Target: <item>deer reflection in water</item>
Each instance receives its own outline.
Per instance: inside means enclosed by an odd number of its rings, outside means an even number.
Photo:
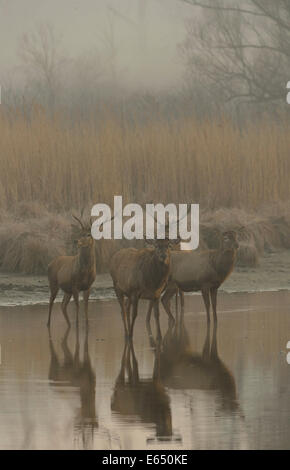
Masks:
[[[209,390],[216,391],[218,395],[218,400],[221,406],[221,410],[233,412],[239,410],[239,404],[237,399],[236,386],[234,376],[220,358],[218,354],[217,341],[217,324],[213,326],[212,340],[210,343],[210,324],[207,324],[207,330],[202,352],[201,354],[191,350],[189,336],[185,326],[183,314],[173,328],[169,328],[163,340],[162,347],[162,352],[160,356],[160,377],[164,386],[173,389],[184,389]]]
[[[156,428],[156,441],[166,440],[174,442],[182,440],[180,436],[176,437],[173,432],[172,413],[170,399],[170,390],[192,390],[211,391],[215,392],[215,414],[217,410],[219,415],[237,416],[239,420],[244,418],[241,412],[237,397],[235,380],[231,372],[219,357],[217,345],[217,324],[213,329],[212,339],[210,342],[210,324],[207,325],[207,330],[202,353],[193,352],[191,347],[188,333],[185,326],[183,314],[173,327],[169,328],[163,340],[156,340],[154,344],[154,365],[151,379],[140,379],[138,365],[132,340],[127,340],[124,347],[120,371],[115,383],[114,391],[111,401],[111,410],[116,413],[123,422],[131,423],[133,417],[145,424],[153,424]],[[150,343],[153,344],[152,336],[149,332]],[[193,420],[197,419],[192,416],[192,426],[196,426]],[[147,439],[147,443],[151,443],[153,439]]]
[[[148,424],[154,424],[156,428],[156,441],[165,441],[180,440],[180,438],[173,435],[171,411],[170,406],[170,400],[165,388],[159,378],[159,368],[160,348],[157,347],[155,351],[155,361],[151,379],[141,379],[139,375],[139,370],[132,340],[128,339],[125,342],[120,371],[115,383],[114,391],[111,400],[111,410],[123,418],[124,421],[134,416],[143,423]],[[153,440],[148,437],[147,442]]]
[[[203,348],[201,353],[194,352],[190,345],[189,336],[184,323],[183,315],[173,329],[169,329],[164,337],[160,357],[160,379],[165,388],[184,391],[184,399],[188,399],[188,406],[192,439],[191,448],[216,448],[216,441],[222,434],[225,440],[223,444],[228,448],[245,449],[249,447],[248,433],[245,419],[238,400],[235,379],[232,373],[219,357],[217,343],[217,324],[213,327],[212,340],[210,340],[210,324],[208,324]],[[204,433],[205,426],[208,432]]]
[[[88,336],[89,332],[88,327],[86,324],[83,352],[83,360],[80,359],[80,350],[79,329],[77,325],[76,330],[75,349],[73,354],[69,348],[68,341],[70,329],[68,328],[62,340],[61,345],[64,357],[63,361],[60,360],[56,352],[50,331],[49,333],[49,345],[51,357],[49,372],[49,380],[53,387],[74,387],[79,390],[80,398],[80,408],[79,412],[75,418],[74,425],[75,435],[81,439],[83,448],[88,449],[93,448],[94,436],[94,432],[98,427],[98,420],[96,415],[95,400],[95,374],[91,362],[89,354],[89,347]]]

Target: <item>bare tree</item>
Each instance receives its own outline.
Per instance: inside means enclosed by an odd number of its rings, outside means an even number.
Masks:
[[[41,94],[45,94],[48,106],[53,109],[55,104],[57,90],[59,86],[60,76],[60,72],[64,62],[64,58],[61,52],[61,39],[56,34],[53,28],[50,24],[40,24],[33,32],[24,34],[21,38],[19,48],[19,54],[24,66],[29,79],[32,80],[35,87]]]
[[[117,86],[118,81],[117,77],[118,63],[118,46],[116,38],[115,12],[108,8],[107,11],[107,20],[105,26],[99,35],[100,40],[102,41],[103,45],[111,82],[113,89]]]
[[[186,38],[181,47],[187,67],[187,76],[190,80],[197,76],[207,85],[214,95],[224,102],[246,102],[264,104],[285,103],[286,95],[286,84],[289,78],[290,56],[290,2],[286,0],[246,0],[242,2],[235,0],[180,0],[200,10],[199,21],[189,20],[187,24],[187,33]]]

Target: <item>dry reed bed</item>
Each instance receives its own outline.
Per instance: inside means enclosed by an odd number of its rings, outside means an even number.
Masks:
[[[0,110],[0,208],[8,209],[23,201],[37,201],[52,209],[62,211],[96,202],[106,202],[111,204],[113,195],[122,194],[126,202],[143,202],[145,198],[166,202],[195,202],[209,208],[230,207],[259,208],[262,204],[280,200],[290,200],[290,160],[289,156],[290,136],[286,124],[266,121],[249,124],[242,132],[228,120],[198,122],[193,119],[174,121],[161,121],[155,116],[150,123],[123,124],[106,114],[103,124],[98,125],[92,121],[69,127],[59,116],[52,120],[36,108],[29,121],[19,114],[10,122]]]
[[[75,241],[77,233],[73,227],[70,213],[57,214],[49,211],[37,203],[20,203],[12,214],[5,211],[0,212],[0,270],[8,272],[41,273],[46,273],[48,262],[59,254],[71,254],[75,252]],[[241,237],[238,255],[238,265],[249,267],[257,266],[260,258],[264,253],[282,249],[290,249],[290,217],[289,204],[283,203],[263,210],[259,215],[240,209],[221,209],[210,211],[202,211],[200,229],[200,249],[217,247],[218,233],[226,230],[238,229],[242,226],[246,228]],[[103,272],[107,270],[109,260],[115,249],[135,243],[126,241],[102,240],[96,243],[97,267],[98,272]],[[137,246],[142,246],[143,242],[139,241]]]
[[[231,122],[225,119],[199,122],[193,119],[164,121],[155,116],[150,123],[122,123],[109,114],[105,115],[103,123],[98,125],[91,120],[70,127],[59,115],[52,120],[40,108],[35,108],[28,121],[19,111],[11,121],[0,111],[0,270],[19,271],[30,273],[45,272],[48,261],[58,254],[73,251],[71,240],[71,212],[84,206],[90,207],[92,203],[105,202],[112,205],[113,195],[123,194],[124,202],[189,202],[200,203],[202,211],[202,245],[214,246],[216,242],[216,231],[245,225],[247,229],[239,253],[239,264],[256,266],[259,257],[266,249],[289,247],[290,233],[289,213],[290,189],[290,160],[289,156],[290,138],[286,123],[263,122],[250,124],[241,131]],[[120,246],[120,242],[103,241],[97,244],[99,270],[105,270],[111,253]]]

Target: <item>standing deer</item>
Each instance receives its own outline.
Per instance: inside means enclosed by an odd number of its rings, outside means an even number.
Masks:
[[[168,279],[170,268],[170,240],[166,238],[152,241],[153,247],[140,249],[130,248],[121,249],[112,256],[110,267],[110,272],[117,298],[120,304],[122,317],[126,334],[132,337],[134,325],[137,315],[138,305],[139,299],[158,300],[166,285]],[[158,329],[160,334],[159,315],[159,306],[158,302],[154,302],[154,313]],[[131,303],[133,307],[132,320],[130,323],[130,311]],[[125,304],[125,297],[129,299]]]
[[[91,232],[92,219],[89,224],[85,224],[77,217],[73,216],[81,226],[81,236],[78,240],[78,250],[76,256],[60,256],[54,259],[48,266],[48,275],[50,290],[49,312],[47,326],[50,327],[51,315],[53,304],[60,287],[64,293],[63,301],[61,305],[62,311],[69,327],[70,323],[67,313],[67,306],[72,296],[76,305],[76,319],[78,323],[79,303],[79,292],[83,292],[84,307],[86,322],[88,322],[88,301],[90,293],[90,289],[96,277],[96,266],[95,241],[92,237]]]
[[[122,318],[126,335],[132,337],[134,325],[137,316],[139,299],[145,299],[153,301],[154,313],[159,336],[161,336],[161,331],[159,321],[159,304],[158,300],[164,290],[168,280],[170,269],[170,247],[181,242],[179,238],[170,240],[167,235],[168,233],[169,220],[165,224],[165,238],[150,240],[151,247],[141,249],[129,248],[125,248],[118,251],[113,255],[110,265],[110,272],[113,282],[115,292],[121,307]],[[132,318],[130,322],[130,314],[131,304],[133,308]],[[126,296],[128,301],[124,302]]]
[[[179,289],[185,292],[190,292],[201,291],[202,293],[207,315],[207,321],[210,322],[210,299],[212,307],[214,320],[217,323],[217,291],[220,286],[231,273],[234,267],[237,252],[239,245],[237,241],[237,233],[234,231],[226,231],[221,236],[221,243],[219,249],[198,251],[173,251],[171,254],[171,270],[169,282],[162,297],[162,303],[169,317],[173,317],[170,308],[170,300]]]
[[[176,306],[176,316],[178,313],[178,296],[180,300],[181,310],[182,312],[184,308],[184,294],[182,290],[178,288],[177,287],[175,296]],[[149,334],[149,336],[153,336],[152,335],[150,324],[151,317],[153,306],[154,308],[154,300],[150,301],[150,302],[147,314],[146,319],[147,330]],[[181,251],[181,240],[176,240],[176,243],[174,247],[174,251]],[[174,320],[173,316],[169,317],[172,324]]]

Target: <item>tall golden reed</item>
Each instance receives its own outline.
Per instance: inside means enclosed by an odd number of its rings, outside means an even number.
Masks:
[[[113,195],[123,194],[124,202],[145,202],[149,200],[164,202],[190,202],[199,203],[204,207],[243,207],[254,210],[264,203],[280,200],[290,200],[290,135],[285,124],[264,121],[249,124],[242,132],[228,119],[200,122],[192,118],[170,122],[156,118],[148,123],[121,124],[114,116],[106,115],[101,125],[91,121],[84,121],[80,124],[69,126],[61,116],[50,119],[42,109],[35,108],[29,121],[19,112],[11,121],[0,112],[0,209],[11,209],[17,202],[36,200],[57,211],[67,210],[98,202],[112,203]]]

